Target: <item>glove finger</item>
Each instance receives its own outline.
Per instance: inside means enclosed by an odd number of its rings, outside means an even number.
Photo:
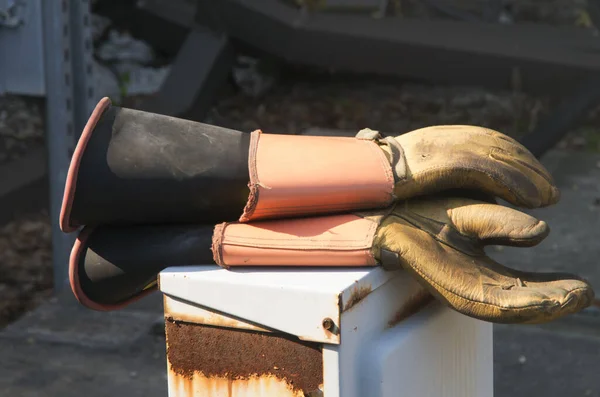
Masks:
[[[538,244],[548,236],[550,229],[546,222],[514,209],[499,205],[482,203],[478,203],[463,205],[457,204],[453,205],[451,201],[447,212],[451,222],[455,229],[462,234],[478,240],[485,245],[502,245],[522,247],[530,247]]]
[[[485,304],[486,308],[477,315],[481,318],[488,317],[490,321],[501,323],[545,323],[567,315],[578,312],[591,304],[593,296],[591,288],[582,281],[574,280],[555,280],[554,282],[529,284],[525,281],[522,286],[513,286],[508,289],[502,286],[496,286],[489,289],[490,297],[486,298],[495,303]]]
[[[517,169],[529,177],[540,190],[540,193],[543,197],[541,206],[549,205],[557,203],[560,198],[560,191],[556,187],[552,175],[527,148],[514,139],[506,135],[494,130],[485,128],[480,128],[480,132],[489,136],[494,139],[494,148],[490,155],[495,158],[498,157],[503,161]]]
[[[537,173],[551,184],[553,184],[553,178],[550,173],[529,150],[513,138],[494,130],[487,129],[489,135],[495,138],[498,147],[511,154],[512,154],[513,158],[526,167],[530,168]]]
[[[504,317],[505,322],[540,323],[548,322],[563,316],[577,312],[591,305],[595,295],[591,285],[580,277],[569,273],[559,272],[545,272],[541,273],[520,271],[506,267],[487,257],[478,262],[479,269],[483,275],[482,279],[488,287],[488,298],[490,309],[494,312],[504,311],[512,314]]]
[[[516,140],[502,133],[495,130],[483,127],[473,126],[448,126],[453,128],[458,132],[463,132],[460,130],[468,130],[469,134],[474,136],[473,141],[478,140],[481,146],[494,147],[508,154],[513,161],[521,166],[529,169],[533,172],[537,174],[547,182],[552,185],[554,184],[552,175],[549,172],[528,149]],[[487,140],[487,137],[492,138]]]
[[[519,174],[526,177],[529,182],[537,189],[537,195],[540,201],[534,207],[526,202],[534,202],[530,200],[522,200],[522,205],[529,208],[542,207],[556,204],[560,199],[560,190],[555,186],[551,177],[547,175],[547,171],[541,171],[538,167],[534,166],[532,161],[528,161],[515,155],[514,152],[505,150],[500,148],[493,148],[490,152],[490,157],[502,164],[508,169],[509,166]],[[522,194],[518,185],[514,185],[510,186],[518,195]],[[508,179],[507,182],[513,182],[517,179]]]
[[[453,309],[461,313],[477,319],[498,323],[543,323],[580,310],[591,304],[594,294],[590,285],[576,277],[557,273],[539,275],[535,273],[517,272],[497,263],[485,256],[469,256],[438,241],[430,234],[402,223],[389,224],[383,227],[377,238],[377,245],[399,253],[399,264],[436,297]]]
[[[524,147],[495,131],[480,127],[460,125],[456,126],[435,126],[413,131],[395,138],[404,149],[407,166],[412,176],[397,184],[396,195],[401,199],[423,194],[428,194],[454,188],[481,190],[521,207],[534,208],[548,206],[559,201],[560,195],[549,174],[544,168]]]

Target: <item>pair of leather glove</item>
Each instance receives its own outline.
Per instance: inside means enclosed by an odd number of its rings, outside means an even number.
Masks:
[[[404,268],[434,296],[461,313],[482,320],[501,323],[542,323],[580,310],[591,304],[594,294],[590,284],[572,274],[522,272],[505,267],[485,255],[486,245],[534,246],[550,233],[547,224],[519,211],[496,203],[497,198],[521,208],[541,208],[557,203],[560,195],[548,172],[528,150],[514,140],[498,132],[474,126],[437,126],[420,129],[395,137],[382,138],[377,132],[365,129],[354,138],[284,136],[256,133],[249,134],[133,110],[110,107],[109,100],[102,100],[90,119],[71,161],[60,224],[67,233],[85,224],[71,255],[70,274],[73,293],[87,307],[102,310],[117,309],[149,292],[158,272],[166,267],[214,262],[224,267],[277,265],[296,266],[383,266],[389,269]],[[235,213],[239,221],[231,222]]]
[[[491,259],[483,249],[489,245],[531,247],[541,242],[549,233],[548,224],[517,210],[496,203],[496,197],[517,206],[531,208],[545,207],[558,202],[560,194],[547,170],[519,143],[497,131],[471,126],[437,126],[416,130],[394,138],[381,139],[375,131],[363,130],[358,136],[369,136],[378,140],[393,166],[395,177],[394,195],[397,199],[389,208],[353,214],[369,223],[351,232],[337,231],[339,240],[356,241],[374,228],[373,236],[366,240],[370,257],[376,262],[390,268],[401,267],[411,274],[434,296],[458,312],[482,320],[499,323],[542,323],[578,311],[591,304],[594,294],[589,284],[573,274],[524,272],[508,268]],[[230,251],[237,246],[253,247],[252,238],[257,233],[238,223],[224,225],[225,232],[220,245]],[[307,221],[289,221],[285,230],[280,230],[281,224],[271,229],[269,221],[260,223],[260,230],[270,229],[271,234],[260,238],[271,242],[267,248],[274,249]],[[333,217],[326,218],[330,226],[309,236],[320,235],[322,241],[309,248],[317,249],[322,246],[323,235],[334,227],[358,221],[338,214],[339,222]],[[217,262],[225,266],[244,265],[253,259],[231,251],[229,262],[216,253]],[[231,226],[236,228],[228,240],[227,231]],[[300,263],[304,259],[301,255],[291,263]],[[350,248],[341,244],[338,251]]]

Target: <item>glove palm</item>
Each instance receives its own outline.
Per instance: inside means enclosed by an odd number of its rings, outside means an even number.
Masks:
[[[578,311],[590,304],[594,295],[590,285],[575,275],[560,273],[537,273],[514,270],[501,265],[485,254],[484,247],[492,244],[523,247],[535,246],[550,233],[546,223],[513,209],[481,201],[463,198],[430,197],[419,200],[405,201],[397,204],[389,214],[382,219],[373,244],[375,258],[381,260],[383,255],[395,255],[399,264],[413,275],[434,295],[461,313],[487,321],[506,323],[534,323],[550,321],[560,316]]]

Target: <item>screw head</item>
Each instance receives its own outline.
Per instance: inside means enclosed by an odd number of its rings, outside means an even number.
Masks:
[[[334,323],[332,319],[330,318],[325,318],[322,323],[322,325],[325,330],[329,330],[333,329],[334,325]]]

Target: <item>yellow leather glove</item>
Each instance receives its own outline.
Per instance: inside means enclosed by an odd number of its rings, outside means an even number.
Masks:
[[[400,200],[457,188],[481,191],[504,200],[520,207],[531,208],[543,207],[557,203],[560,197],[559,191],[554,184],[552,177],[539,161],[523,146],[513,139],[499,132],[481,127],[464,125],[443,125],[423,128],[395,137],[381,138],[377,132],[369,129],[361,130],[357,136],[366,139],[375,139],[386,153],[394,171],[395,181],[394,194]]]
[[[373,241],[372,255],[380,262],[395,261],[422,283],[433,295],[459,312],[478,319],[499,323],[540,323],[550,321],[564,315],[576,312],[590,305],[595,294],[590,285],[575,275],[559,273],[539,273],[519,271],[508,268],[492,260],[484,251],[485,245],[501,245],[527,247],[536,245],[548,235],[549,229],[546,223],[516,210],[488,202],[456,197],[428,197],[397,203],[387,215],[363,214],[377,220],[380,224]]]

